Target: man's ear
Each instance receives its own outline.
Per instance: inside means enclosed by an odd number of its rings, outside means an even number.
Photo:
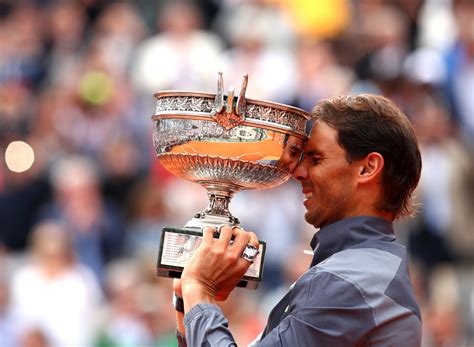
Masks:
[[[384,158],[380,153],[376,152],[371,152],[364,158],[359,161],[358,170],[359,168],[358,177],[358,181],[361,183],[377,182],[381,174],[384,167]]]

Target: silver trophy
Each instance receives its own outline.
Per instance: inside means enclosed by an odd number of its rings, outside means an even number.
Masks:
[[[240,221],[229,212],[229,203],[234,193],[241,190],[262,189],[274,187],[288,180],[291,170],[298,162],[306,138],[305,125],[310,116],[307,112],[297,108],[281,104],[257,100],[246,99],[245,95],[248,81],[248,75],[244,75],[241,89],[238,97],[234,96],[234,89],[231,85],[227,97],[224,93],[222,73],[219,72],[217,94],[182,91],[162,91],[155,94],[157,101],[155,115],[151,117],[154,122],[153,139],[157,156],[164,168],[174,175],[190,181],[198,183],[208,191],[209,205],[189,220],[183,228],[164,228],[162,232],[156,273],[160,276],[179,278],[186,262],[198,247],[202,239],[202,226],[211,226],[217,228],[222,225],[239,226]],[[259,253],[239,284],[240,287],[256,288],[262,277],[266,243],[260,240]]]

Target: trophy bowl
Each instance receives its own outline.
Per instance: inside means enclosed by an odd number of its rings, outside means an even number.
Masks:
[[[161,91],[156,93],[156,111],[152,118],[154,122],[153,139],[157,157],[164,168],[176,176],[199,184],[208,190],[209,206],[196,214],[183,228],[164,228],[162,233],[158,263],[158,276],[179,277],[185,263],[201,243],[201,227],[227,225],[238,226],[241,222],[229,212],[229,203],[234,193],[243,190],[264,189],[276,186],[286,181],[299,160],[306,138],[305,127],[310,115],[303,110],[282,104],[244,98],[249,77],[245,74],[239,96],[234,96],[234,88],[230,86],[228,95],[224,95],[222,73],[218,73],[217,94],[183,91]],[[266,243],[260,240],[260,252],[244,277],[241,286],[256,288],[261,277]]]

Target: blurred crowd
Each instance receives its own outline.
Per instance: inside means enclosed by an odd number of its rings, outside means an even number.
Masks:
[[[169,175],[155,158],[151,133],[155,91],[169,89],[216,92],[218,71],[223,71],[225,84],[239,85],[244,72],[249,74],[247,97],[284,103],[310,110],[319,99],[342,94],[373,93],[386,95],[397,103],[412,121],[419,138],[423,160],[422,178],[416,194],[419,214],[396,224],[398,240],[408,247],[412,263],[411,272],[424,320],[423,347],[474,347],[474,0],[204,0],[200,1],[0,0],[0,347],[76,347],[175,346],[171,280],[154,276],[161,229],[165,226],[180,227],[208,202],[205,189]],[[246,229],[255,231],[268,244],[263,282],[257,292],[238,288],[222,306],[239,345],[246,345],[263,329],[269,308],[307,267],[311,257],[304,254],[314,230],[304,222],[301,190],[294,181],[274,189],[237,193],[229,208]],[[30,169],[17,173],[8,168],[4,154],[9,143],[21,140],[33,147],[35,161]]]

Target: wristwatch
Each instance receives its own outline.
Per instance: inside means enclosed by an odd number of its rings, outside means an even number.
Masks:
[[[184,302],[182,297],[178,297],[175,292],[174,294],[173,292],[173,304],[175,308],[176,311],[183,313],[185,312],[184,309]]]

